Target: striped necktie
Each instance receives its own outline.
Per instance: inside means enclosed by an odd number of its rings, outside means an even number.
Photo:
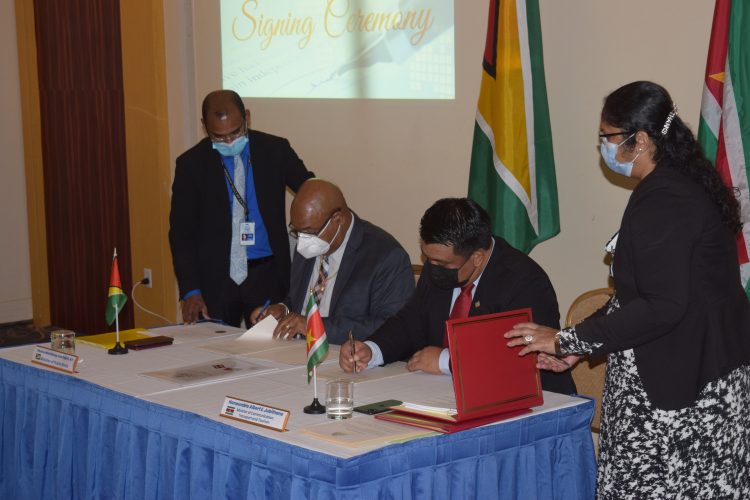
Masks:
[[[328,256],[322,256],[317,280],[313,291],[316,303],[320,306],[321,301],[325,292],[326,283],[328,278],[329,268]]]

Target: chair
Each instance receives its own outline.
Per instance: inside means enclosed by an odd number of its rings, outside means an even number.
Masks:
[[[597,359],[586,359],[576,365],[571,372],[579,394],[593,398],[596,402],[596,408],[592,423],[592,431],[598,436],[600,422],[602,397],[606,364],[606,359],[602,357]],[[569,309],[566,319],[566,326],[572,326],[579,323],[605,305],[615,291],[610,288],[601,288],[586,292],[575,299]]]
[[[412,264],[412,269],[415,281],[415,283],[418,281],[423,269],[423,265],[419,264]]]

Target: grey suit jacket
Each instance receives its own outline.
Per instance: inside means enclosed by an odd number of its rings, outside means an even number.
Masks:
[[[327,338],[333,344],[341,344],[347,340],[349,330],[359,340],[366,338],[387,319],[401,309],[414,292],[414,279],[408,255],[398,242],[387,232],[353,214],[355,221],[335,280],[328,317],[324,319]],[[317,259],[306,259],[295,251],[291,269],[290,290],[285,302],[292,312],[299,313],[302,309],[306,293]]]

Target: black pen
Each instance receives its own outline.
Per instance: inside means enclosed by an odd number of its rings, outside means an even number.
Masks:
[[[352,358],[354,358],[355,352],[355,345],[353,335],[351,330],[350,329],[348,336],[349,336],[349,340],[351,344],[351,352]],[[354,373],[357,373],[357,364],[356,360],[353,359],[354,363]]]

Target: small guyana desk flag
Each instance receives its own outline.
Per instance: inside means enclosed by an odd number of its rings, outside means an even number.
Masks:
[[[329,348],[324,326],[319,310],[313,295],[311,292],[307,307],[307,327],[306,331],[307,351],[307,359],[308,383],[309,383],[315,367],[324,359],[328,352]]]
[[[108,325],[111,325],[115,320],[121,311],[127,301],[127,297],[123,291],[118,266],[117,253],[115,248],[113,256],[111,272],[109,283],[107,304],[106,306],[105,317]]]

